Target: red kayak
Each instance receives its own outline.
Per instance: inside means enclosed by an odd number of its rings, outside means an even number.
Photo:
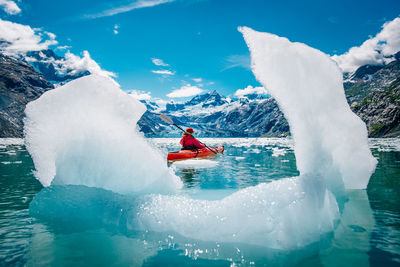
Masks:
[[[217,147],[210,147],[210,149],[206,148],[191,150],[182,150],[174,152],[170,152],[169,151],[167,159],[169,163],[170,162],[181,160],[197,158],[212,157],[217,155],[215,154],[222,154],[224,151],[224,146],[219,146]]]

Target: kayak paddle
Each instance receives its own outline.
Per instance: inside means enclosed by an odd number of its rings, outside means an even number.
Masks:
[[[193,136],[191,133],[187,132],[182,128],[178,125],[174,123],[172,119],[168,116],[164,114],[160,114],[159,117],[165,122],[176,127],[187,134],[189,134]],[[217,154],[217,152],[216,152],[205,144],[201,142],[198,140],[201,144],[206,145],[204,146],[215,154]]]

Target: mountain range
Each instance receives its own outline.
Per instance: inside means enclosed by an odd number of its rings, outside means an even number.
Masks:
[[[21,59],[29,63],[40,73],[49,81],[53,83],[64,83],[78,78],[90,74],[89,70],[82,69],[78,69],[71,67],[65,66],[66,59],[58,55],[51,49],[47,49],[45,50],[29,52]]]
[[[268,96],[261,95],[234,99],[220,95],[216,90],[202,95],[197,95],[190,100],[183,103],[177,103],[173,102],[167,103],[165,108],[152,110],[149,108],[138,123],[141,130],[148,136],[176,136],[180,131],[164,123],[159,117],[160,112],[169,115],[176,123],[185,127],[191,127],[195,129],[198,136],[221,136],[237,137],[250,136],[254,137],[259,136],[284,136],[289,134],[289,128],[287,123],[274,100]],[[141,101],[147,105],[147,101]]]
[[[192,99],[184,103],[168,103],[165,109],[161,109],[151,106],[138,123],[143,132],[148,136],[176,136],[180,134],[178,130],[166,124],[158,118],[160,112],[167,114],[172,117],[175,122],[185,127],[189,126],[196,129],[199,136],[256,137],[261,136],[272,137],[289,135],[289,125],[279,109],[275,100],[264,95],[254,95],[233,100],[220,95],[215,90],[214,92],[196,96]],[[360,67],[353,73],[344,73],[344,85],[346,97],[352,110],[366,123],[370,137],[389,137],[400,136],[400,53],[396,53],[394,61],[384,66],[366,65]],[[142,101],[148,106],[148,102]]]
[[[216,91],[196,96],[185,102],[178,102],[170,101],[163,107],[158,106],[155,102],[148,100],[140,100],[146,105],[147,110],[138,123],[139,128],[147,137],[175,137],[181,134],[178,130],[162,121],[159,117],[160,113],[169,114],[177,125],[194,128],[197,136],[242,137],[254,137],[263,136],[272,137],[289,135],[289,126],[275,100],[267,95],[254,94],[235,99],[223,96]],[[65,59],[55,54],[51,49],[46,50],[30,52],[23,58],[16,59],[0,54],[0,137],[22,137],[23,113],[26,104],[39,97],[42,93],[68,81],[90,74],[88,69],[75,69],[70,66],[65,66]],[[395,55],[396,60],[384,66],[366,65],[359,68],[353,73],[344,73],[344,85],[346,97],[352,109],[366,124],[371,137],[385,137],[400,136],[399,126],[400,122],[400,52]]]

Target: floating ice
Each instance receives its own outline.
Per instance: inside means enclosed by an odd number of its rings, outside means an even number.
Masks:
[[[172,166],[180,168],[189,168],[187,167],[194,168],[205,168],[214,167],[218,165],[218,162],[216,161],[204,159],[188,159],[190,160],[178,161],[173,163]]]
[[[367,130],[365,124],[351,110],[346,100],[342,83],[342,74],[336,63],[327,55],[302,43],[292,43],[287,39],[272,34],[258,32],[246,27],[239,28],[245,39],[251,53],[252,70],[258,80],[270,93],[277,101],[289,123],[291,133],[295,143],[295,151],[297,166],[301,174],[312,173],[320,174],[334,191],[340,190],[344,187],[350,189],[365,189],[377,162],[370,152],[367,141]]]
[[[268,138],[262,137],[264,138],[201,138],[201,141],[209,145],[214,146],[220,145],[222,144],[227,145],[231,145],[235,147],[248,147],[257,146],[255,147],[276,146],[282,147],[293,150],[293,140],[290,138]],[[180,138],[158,138],[154,139],[151,139],[151,141],[160,146],[172,146],[180,143],[179,142]]]
[[[33,159],[36,168],[35,177],[45,186],[52,184],[66,184],[83,185],[103,188],[124,193],[141,193],[172,192],[182,184],[178,177],[169,169],[161,154],[147,143],[142,134],[137,131],[136,124],[145,110],[144,104],[130,97],[116,86],[114,82],[107,78],[95,75],[90,75],[73,81],[61,87],[47,92],[35,101],[31,102],[27,105],[24,129],[26,146]]]
[[[20,138],[0,138],[0,145],[23,145],[24,143],[24,139]]]
[[[370,139],[369,140],[369,145],[371,149],[376,149],[379,151],[383,152],[400,151],[400,138],[372,138]]]
[[[284,149],[279,148],[275,147],[271,150],[273,150],[273,152],[272,156],[275,157],[284,156],[286,154],[286,150]]]

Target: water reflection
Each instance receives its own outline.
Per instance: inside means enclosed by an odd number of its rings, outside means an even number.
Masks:
[[[373,149],[374,156],[379,158],[379,162],[375,172],[371,179],[367,189],[369,199],[376,223],[376,225],[371,235],[371,242],[370,261],[371,265],[390,266],[400,266],[400,178],[400,153],[391,151],[386,152],[378,147],[377,149]]]
[[[199,171],[193,168],[185,168],[181,169],[181,178],[185,185],[185,187],[190,188],[195,186],[195,178],[198,177],[199,173]]]

